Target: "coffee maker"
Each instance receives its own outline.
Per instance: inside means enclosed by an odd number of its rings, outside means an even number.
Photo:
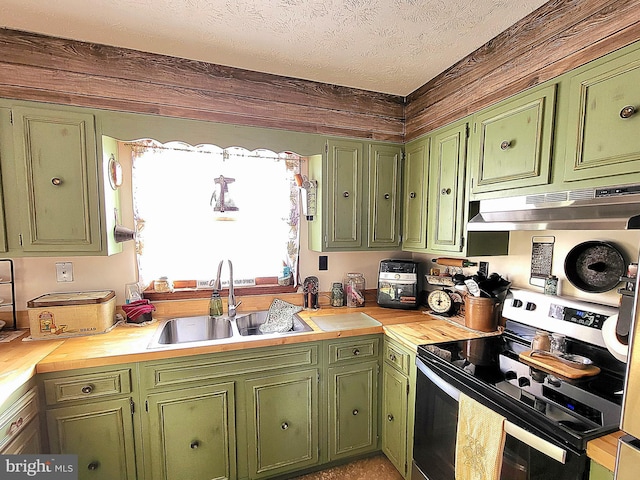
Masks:
[[[419,299],[421,288],[420,262],[405,260],[385,259],[380,262],[378,282],[377,301],[379,306],[388,308],[411,309],[416,309],[419,305]]]

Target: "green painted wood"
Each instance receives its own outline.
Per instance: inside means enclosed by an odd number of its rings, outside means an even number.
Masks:
[[[403,231],[402,250],[422,250],[426,248],[427,238],[427,215],[428,185],[430,137],[424,137],[406,145],[405,152],[404,173]]]
[[[0,165],[2,172],[2,177],[6,176],[5,168],[8,168],[10,164],[13,164],[13,138],[11,126],[11,108],[0,108]],[[5,213],[5,190],[0,182],[0,252],[8,252],[7,235]]]
[[[512,99],[501,102],[474,115],[474,127],[471,139],[472,145],[472,178],[471,193],[475,194],[549,184],[551,179],[552,138],[554,129],[556,84],[552,84],[539,88],[532,89]]]
[[[146,476],[151,479],[180,480],[187,478],[191,480],[236,479],[235,395],[233,382],[148,395],[149,429],[148,434],[151,460],[150,470]]]
[[[362,245],[363,197],[363,170],[364,166],[363,154],[364,145],[360,142],[337,140],[330,140],[328,144],[327,162],[328,166],[326,209],[327,218],[326,243],[327,248],[342,248],[359,249]]]
[[[427,238],[427,250],[435,253],[461,252],[464,227],[464,213],[467,131],[467,123],[462,123],[436,132],[432,136],[432,147],[429,178],[429,200]]]
[[[18,181],[23,189],[25,208],[22,224],[22,249],[26,252],[56,251],[61,252],[100,252],[102,248],[101,241],[97,159],[94,116],[90,114],[23,107],[13,107],[13,111]]]
[[[613,480],[615,474],[608,469],[592,460],[590,464],[589,480]]]
[[[136,479],[136,457],[132,416],[129,398],[120,399],[47,410],[46,415],[50,448],[52,453],[78,454],[78,479],[83,480],[88,479],[95,480]]]
[[[398,248],[400,244],[401,198],[401,189],[402,147],[395,145],[389,145],[371,144],[369,148],[369,195],[368,246],[392,249]]]
[[[107,254],[110,255],[122,252],[123,248],[123,244],[115,241],[115,237],[112,233],[116,225],[130,224],[123,219],[120,207],[120,197],[119,192],[121,187],[113,187],[110,181],[110,163],[112,159],[117,162],[119,161],[118,142],[116,139],[105,136],[100,136],[99,142],[102,147],[102,169],[100,177],[102,183],[101,187],[104,193],[102,196],[104,203],[104,211],[106,212],[104,222],[106,234],[106,246]]]
[[[28,424],[18,436],[7,445],[0,450],[0,454],[7,455],[16,455],[39,454],[43,453],[41,441],[40,427],[38,418],[35,418]]]
[[[244,381],[246,408],[248,464],[250,478],[262,478],[302,469],[318,464],[319,460],[318,383],[318,369],[309,369],[296,372],[251,379]]]
[[[382,435],[382,450],[399,472],[406,476],[408,471],[407,448],[408,434],[407,425],[408,403],[408,378],[397,370],[390,366],[386,361],[383,367],[382,404],[381,431]]]
[[[568,77],[567,82],[570,96],[567,118],[567,132],[564,175],[565,181],[572,181],[619,176],[618,183],[640,182],[640,110],[640,95],[637,88],[640,83],[640,50],[611,60],[607,58],[593,63],[591,67]],[[632,106],[636,111],[627,118],[622,118],[621,113],[626,106]]]
[[[377,450],[378,390],[378,383],[377,379],[378,361],[360,362],[345,366],[330,368],[328,373],[329,383],[329,455],[330,461],[371,451]]]

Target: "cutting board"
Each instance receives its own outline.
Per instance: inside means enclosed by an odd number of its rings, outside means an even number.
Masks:
[[[335,331],[378,326],[382,325],[382,324],[365,313],[359,312],[354,313],[336,314],[322,316],[313,316],[309,318],[323,331]]]
[[[600,368],[596,366],[590,365],[583,368],[576,368],[566,364],[560,360],[549,356],[531,356],[532,350],[528,350],[519,354],[520,361],[535,367],[548,373],[556,374],[567,378],[574,379],[595,375],[600,372]]]

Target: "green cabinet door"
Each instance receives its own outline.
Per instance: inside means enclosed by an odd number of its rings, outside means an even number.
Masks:
[[[377,378],[378,362],[364,362],[329,369],[329,459],[334,460],[367,452],[377,450],[378,394],[378,383]]]
[[[46,414],[50,449],[52,453],[71,454],[78,454],[78,476],[79,480],[90,479],[95,480],[136,479],[136,461],[131,402],[128,398],[77,406],[49,409]]]
[[[94,119],[93,115],[73,112],[49,110],[25,107],[13,107],[14,141],[18,187],[22,200],[21,225],[22,249],[26,252],[100,252],[101,246],[97,158]]]
[[[620,179],[619,183],[640,182],[640,111],[640,59],[637,51],[603,63],[596,61],[594,66],[571,77],[569,87],[569,106],[564,177],[569,181],[608,177],[618,175],[628,175]]]
[[[387,247],[392,250],[400,245],[401,159],[402,151],[401,146],[372,144],[369,148],[369,204],[368,247]]]
[[[407,144],[405,148],[405,159],[403,171],[404,184],[403,221],[403,233],[402,246],[403,250],[421,250],[426,248],[427,226],[427,190],[430,136]]]
[[[251,479],[278,475],[316,465],[319,461],[318,390],[318,369],[310,369],[302,371],[246,380],[244,384],[245,389],[249,475]]]
[[[474,194],[550,184],[552,139],[554,125],[556,85],[533,89],[510,100],[502,102],[479,113],[474,118],[474,126],[472,138],[473,151],[471,193]]]
[[[8,165],[13,164],[13,138],[11,126],[11,118],[12,116],[10,108],[0,108],[0,167],[1,165],[0,177],[6,181],[7,177],[5,169]],[[8,250],[5,216],[5,202],[4,197],[6,193],[4,188],[0,183],[0,252],[7,252]]]
[[[327,185],[327,207],[325,211],[327,215],[326,244],[327,248],[356,249],[362,247],[363,197],[363,144],[359,142],[341,141],[328,141],[328,174],[326,179]]]
[[[147,400],[149,413],[149,442],[151,462],[150,469],[146,473],[147,478],[155,480],[179,480],[187,478],[191,480],[236,479],[236,456],[234,383],[226,383],[189,388],[175,392],[167,392],[149,395]]]
[[[381,431],[382,435],[382,450],[395,467],[406,477],[408,471],[407,448],[408,383],[408,378],[393,368],[385,364],[383,368],[383,386]]]
[[[614,473],[609,470],[608,469],[592,460],[590,464],[589,480],[614,480]]]
[[[432,135],[432,148],[430,162],[429,185],[429,203],[427,229],[427,249],[431,252],[461,252],[462,245],[464,213],[466,153],[467,137],[467,123],[462,123],[436,132]]]

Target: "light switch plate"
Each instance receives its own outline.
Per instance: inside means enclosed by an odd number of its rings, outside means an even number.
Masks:
[[[73,267],[72,262],[56,262],[56,276],[57,282],[73,282]]]

